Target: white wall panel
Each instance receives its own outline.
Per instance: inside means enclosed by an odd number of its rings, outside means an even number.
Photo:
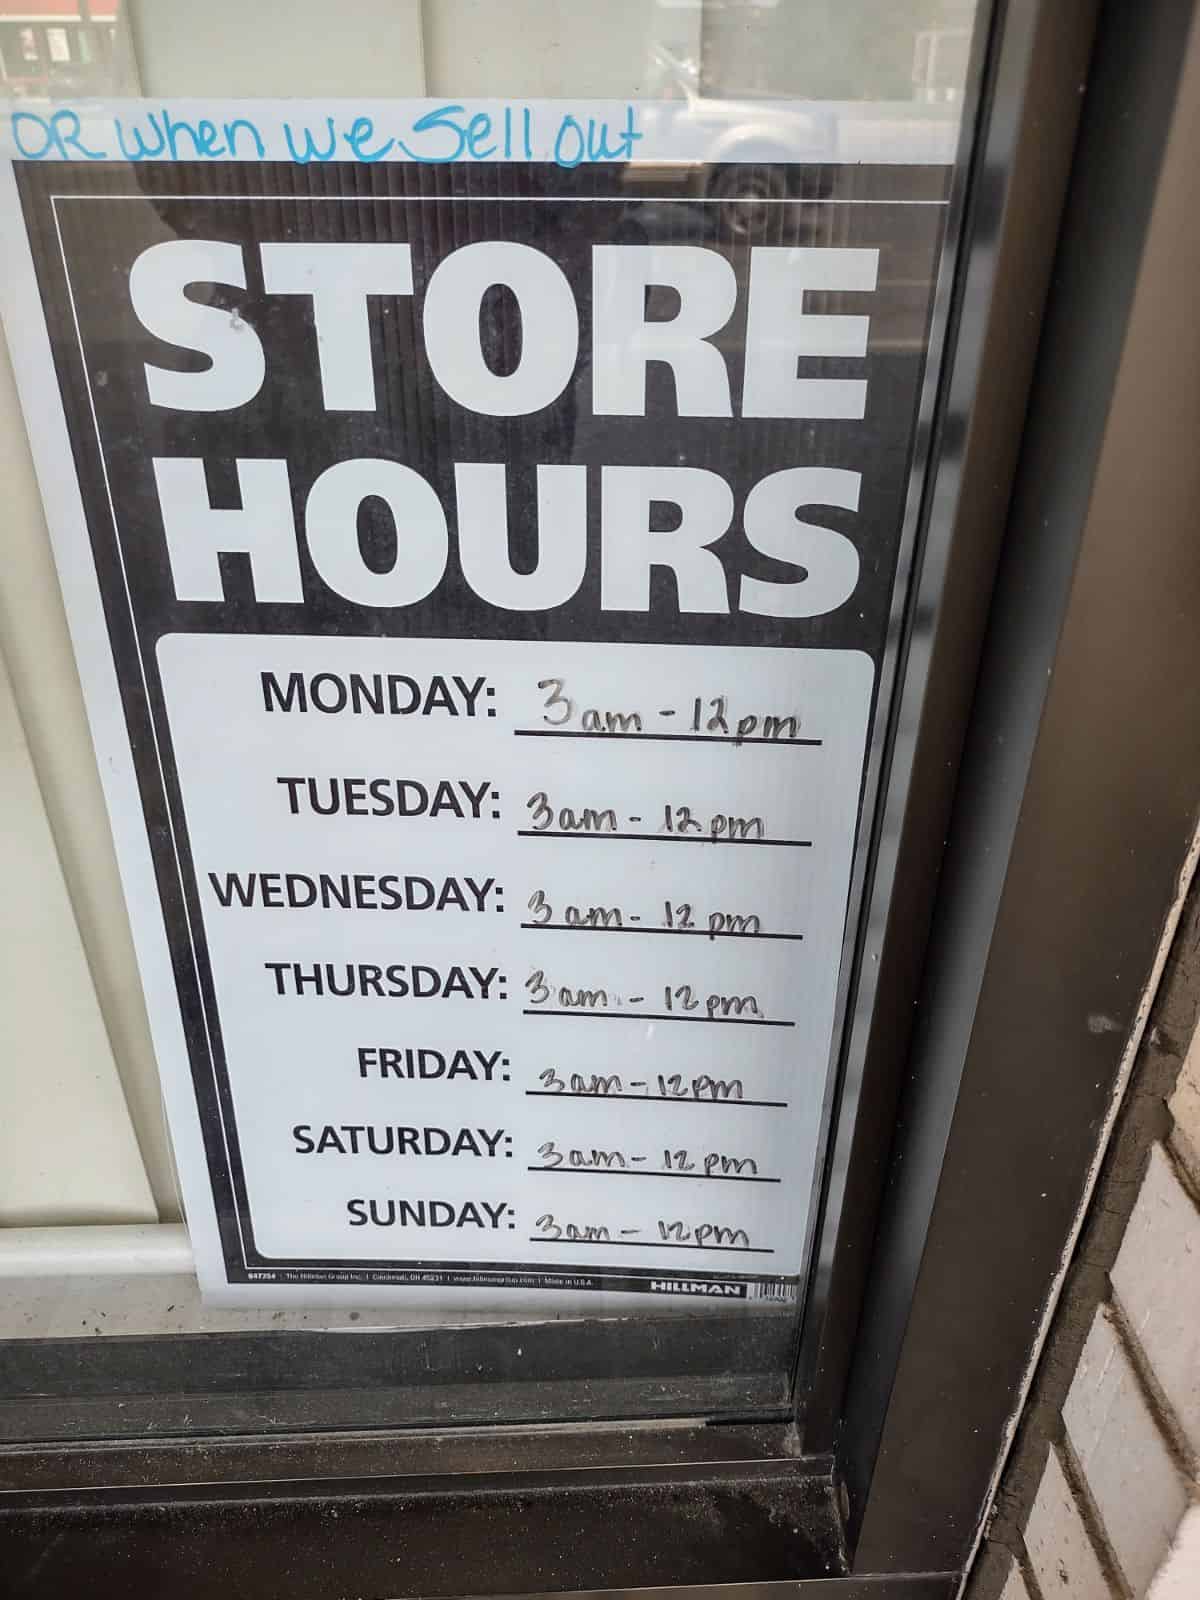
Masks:
[[[661,68],[654,58],[654,46],[661,44],[676,55],[699,59],[701,4],[663,4],[650,0],[610,0],[596,6],[570,0],[429,0],[425,6],[425,53],[428,91],[431,95],[531,97],[651,97],[662,90]]]
[[[202,7],[191,0],[137,0],[127,10],[144,95],[245,97],[292,96],[418,96],[424,93],[420,0],[250,0],[212,0]],[[497,13],[506,9],[501,0],[492,0]]]
[[[0,642],[36,773],[58,856],[48,858],[56,879],[65,878],[90,968],[86,989],[91,996],[93,981],[124,1092],[162,1219],[177,1220],[179,1207],[157,1073],[107,817],[41,505],[7,351],[0,340],[0,477],[4,498],[4,559],[0,566]],[[5,1113],[18,1086],[6,1082],[0,1113]]]
[[[24,1226],[82,1222],[152,1222],[158,1215],[134,1134],[8,677],[0,664],[0,915],[0,1226]]]

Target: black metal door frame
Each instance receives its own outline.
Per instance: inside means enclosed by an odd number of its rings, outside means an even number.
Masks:
[[[842,1465],[852,1489],[855,1570],[964,1566],[992,1491],[1122,1083],[1123,1066],[1195,832],[1200,793],[1200,574],[1195,531],[1200,478],[1193,441],[1200,423],[1194,372],[1162,393],[1126,380],[1130,321],[1195,9],[1189,0],[1110,1],[1102,7],[993,603],[961,769],[872,1275],[847,1401]]]

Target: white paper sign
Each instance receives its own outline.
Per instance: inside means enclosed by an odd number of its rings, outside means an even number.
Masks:
[[[257,1253],[273,1261],[372,1265],[412,1256],[444,1264],[589,1261],[624,1280],[630,1268],[710,1270],[713,1264],[794,1277],[816,1144],[873,671],[859,652],[769,650],[425,640],[394,641],[170,634],[157,646],[168,714],[207,946]],[[222,763],[212,762],[213,725],[222,728]]]
[[[413,159],[364,160],[76,160],[52,143],[5,172],[6,328],[13,345],[110,806],[202,1285],[210,1297],[245,1303],[342,1299],[601,1307],[611,1295],[791,1302],[800,1294],[837,1043],[839,972],[854,924],[850,890],[879,678],[896,602],[903,510],[947,181],[942,167],[788,165],[784,191],[750,219],[706,191],[703,172],[520,159],[430,168]]]

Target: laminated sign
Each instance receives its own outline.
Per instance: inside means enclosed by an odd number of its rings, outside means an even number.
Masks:
[[[789,1303],[798,1299],[837,1067],[840,1016],[912,540],[908,503],[951,152],[874,124],[874,146],[840,158],[851,108],[789,109],[795,145],[749,202],[671,108],[651,105],[188,105],[126,104],[9,112],[4,180],[5,313],[117,844],[200,1277],[210,1298],[251,1303],[410,1298],[589,1308],[681,1295]]]

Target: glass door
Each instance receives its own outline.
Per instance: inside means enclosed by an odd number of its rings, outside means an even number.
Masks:
[[[49,1075],[15,1074],[4,1089],[18,1141],[0,1247],[4,1273],[7,1439],[641,1417],[789,1418],[826,1194],[833,1132],[867,1111],[842,1099],[840,1073],[903,646],[981,43],[973,4],[922,0],[891,8],[752,0],[644,0],[596,9],[542,0],[195,8],[94,3],[73,20],[3,23],[5,327],[62,594],[63,623],[29,485],[4,639],[25,788],[12,801],[26,897],[7,924],[16,1050],[46,1029]],[[59,954],[59,1005],[33,983],[52,946]],[[8,408],[15,474],[25,472],[16,406]]]

